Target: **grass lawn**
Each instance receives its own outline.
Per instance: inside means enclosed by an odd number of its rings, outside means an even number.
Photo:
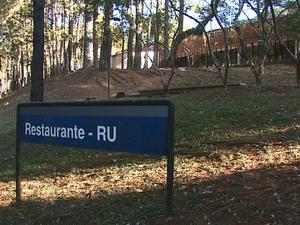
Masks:
[[[132,224],[214,224],[300,224],[300,203],[299,199],[300,180],[299,176],[300,164],[300,147],[299,143],[300,127],[300,90],[288,88],[254,88],[240,87],[227,90],[220,89],[188,92],[170,97],[176,106],[176,120],[174,214],[167,216],[165,208],[166,159],[153,157],[88,151],[37,145],[22,144],[22,159],[23,163],[22,182],[24,203],[20,209],[15,206],[14,162],[15,134],[15,112],[13,107],[0,111],[0,224]]]

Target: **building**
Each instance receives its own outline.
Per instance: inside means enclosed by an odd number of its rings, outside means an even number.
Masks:
[[[207,39],[204,34],[200,36],[192,36],[187,38],[180,44],[175,64],[177,67],[182,66],[188,67],[189,66],[199,67],[204,66],[208,67],[213,65],[209,52]],[[246,24],[241,30],[243,43],[247,50],[248,59],[242,61],[241,50],[241,38],[233,28],[228,29],[228,36],[230,61],[231,65],[241,65],[246,64],[250,57],[258,55],[259,47],[258,48],[259,37],[255,28],[251,24]],[[276,39],[274,33],[271,33],[271,43],[270,50],[267,54],[267,63],[273,63],[277,62],[284,63],[293,63],[292,59],[282,46]],[[223,32],[220,30],[215,30],[208,33],[210,40],[212,51],[215,53],[216,57],[223,58],[225,48]],[[284,42],[289,48],[292,51],[297,55],[297,52],[300,47],[300,42],[294,38],[282,29],[280,31],[281,37]]]
[[[143,48],[141,54],[141,69],[143,69],[147,68],[148,69],[152,67],[154,56],[154,52],[153,47],[149,47],[147,48]],[[111,60],[111,68],[114,69],[122,69],[122,53],[118,53],[114,55],[112,55]],[[125,51],[124,54],[124,59],[123,63],[124,69],[127,69],[128,55],[127,51]],[[135,53],[133,51],[133,58]],[[160,55],[158,52],[158,59]]]

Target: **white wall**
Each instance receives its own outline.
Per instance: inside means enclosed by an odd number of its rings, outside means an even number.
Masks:
[[[153,50],[149,50],[147,53],[148,57],[146,57],[146,51],[142,51],[141,54],[141,69],[144,69],[147,63],[147,68],[151,68],[152,66],[152,61],[154,56],[154,52]],[[112,56],[111,61],[111,68],[114,69],[122,69],[122,65],[121,62],[122,58],[122,54],[120,54]],[[127,69],[127,59],[128,61],[127,53],[125,53],[124,56],[124,69]],[[133,52],[133,56],[134,58],[134,54]]]

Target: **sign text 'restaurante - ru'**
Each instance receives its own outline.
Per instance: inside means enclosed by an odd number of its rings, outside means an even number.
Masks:
[[[46,126],[43,124],[35,126],[28,122],[26,122],[25,125],[25,135],[33,136],[46,137],[59,138],[74,139],[78,139],[82,140],[87,136],[85,135],[91,136],[95,136],[97,140],[98,141],[111,142],[115,142],[117,138],[117,127],[115,126],[109,127],[111,126],[97,126],[97,130],[96,137],[93,132],[86,132],[85,129],[75,125],[72,127],[62,127],[50,126]]]

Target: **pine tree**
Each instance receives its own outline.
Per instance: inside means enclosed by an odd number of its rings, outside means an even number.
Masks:
[[[136,18],[135,22],[136,28],[135,49],[134,62],[134,69],[140,69],[141,67],[141,61],[142,43],[142,20],[142,0],[136,0],[135,4],[136,12]]]
[[[112,5],[112,0],[106,0],[104,6],[104,29],[102,43],[101,48],[100,59],[99,68],[102,72],[103,71],[107,70],[110,66],[110,61],[112,44],[111,31],[110,26],[110,22],[112,14],[112,9],[113,3]]]
[[[44,10],[45,4],[44,0],[33,0],[33,53],[31,67],[31,90],[30,101],[43,101],[44,88],[43,73],[44,48]]]

